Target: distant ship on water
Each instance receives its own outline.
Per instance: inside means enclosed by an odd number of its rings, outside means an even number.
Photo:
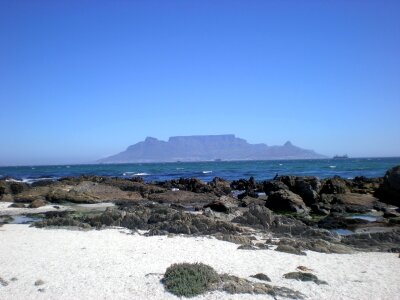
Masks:
[[[336,155],[332,158],[335,159],[348,159],[349,158],[347,154],[343,155]]]

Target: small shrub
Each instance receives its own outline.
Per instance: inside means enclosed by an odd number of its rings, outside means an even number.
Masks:
[[[217,273],[213,268],[207,265],[200,263],[191,264],[187,263],[182,263],[178,264],[173,264],[167,269],[163,280],[166,290],[178,296],[192,297],[203,293],[212,289],[214,285],[220,281],[219,275]]]

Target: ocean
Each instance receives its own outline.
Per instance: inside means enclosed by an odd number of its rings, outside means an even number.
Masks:
[[[217,176],[229,180],[235,180],[252,176],[257,180],[271,179],[276,175],[316,176],[320,178],[331,177],[335,175],[350,179],[357,176],[374,177],[383,176],[388,169],[400,164],[400,157],[395,158],[361,158],[339,159],[297,160],[251,161],[242,161],[230,162],[226,161],[216,162],[194,162],[117,164],[98,164],[76,165],[30,166],[0,167],[0,177],[10,177],[16,180],[30,183],[45,179],[57,179],[68,176],[92,175],[109,176],[128,178],[140,175],[146,182],[175,179],[183,177],[188,178],[195,177],[207,182]]]

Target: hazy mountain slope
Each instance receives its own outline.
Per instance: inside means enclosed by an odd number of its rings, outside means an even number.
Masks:
[[[324,156],[316,153],[312,150],[303,149],[293,145],[289,141],[282,146],[268,146],[265,144],[250,144],[244,139],[238,138],[233,135],[205,135],[203,136],[178,136],[169,138],[167,142],[159,140],[155,138],[149,137],[143,141],[130,146],[124,151],[118,154],[99,160],[100,163],[118,163],[141,162],[164,162],[187,161],[208,161],[217,159],[226,160],[257,160],[280,159],[295,159],[318,158],[324,158]]]

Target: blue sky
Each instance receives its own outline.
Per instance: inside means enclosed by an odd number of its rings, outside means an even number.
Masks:
[[[253,143],[282,144],[289,139],[295,144],[328,155],[347,153],[351,156],[400,156],[400,1],[291,1],[285,0],[261,1],[26,1],[2,0],[0,4],[0,125],[2,129],[0,156],[0,165],[87,162],[118,152],[148,136],[164,139],[176,135],[233,133]]]

